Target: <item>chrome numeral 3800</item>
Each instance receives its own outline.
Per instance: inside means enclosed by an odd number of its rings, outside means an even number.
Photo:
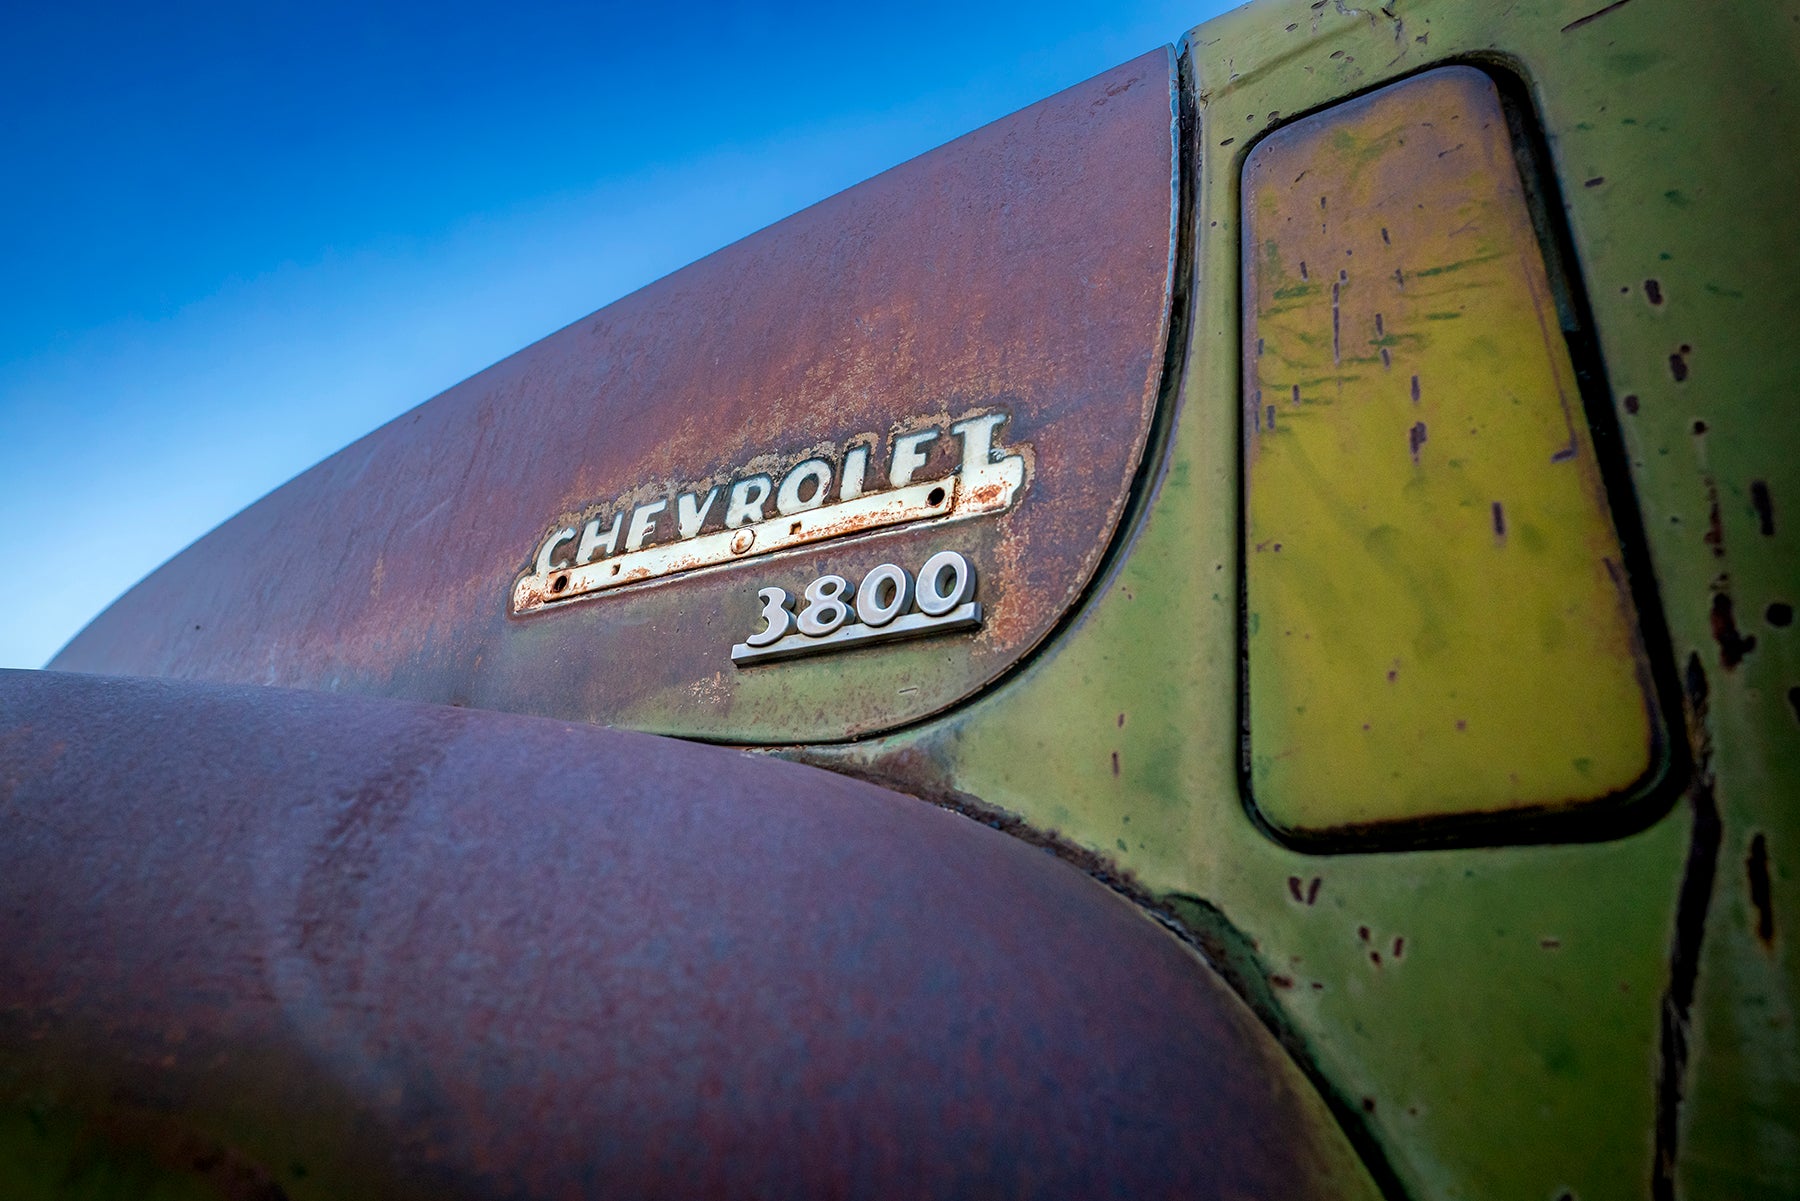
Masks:
[[[843,576],[828,574],[811,581],[798,599],[784,587],[762,587],[758,593],[765,628],[732,647],[731,659],[740,666],[848,648],[863,644],[975,628],[982,623],[982,610],[975,598],[977,578],[973,564],[960,552],[940,551],[928,558],[916,577],[893,563],[879,564],[854,585]]]

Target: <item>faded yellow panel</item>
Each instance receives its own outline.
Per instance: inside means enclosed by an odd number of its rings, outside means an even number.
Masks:
[[[1476,815],[1549,813],[1624,795],[1645,780],[1659,759],[1659,718],[1622,557],[1500,99],[1490,78],[1475,69],[1452,66],[1415,77],[1284,127],[1251,151],[1245,168],[1245,504],[1251,791],[1258,810],[1275,829],[1301,837]]]

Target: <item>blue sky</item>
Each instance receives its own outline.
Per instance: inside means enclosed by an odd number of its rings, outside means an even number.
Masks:
[[[1211,0],[1014,5],[689,5],[654,11],[599,5],[273,3],[15,7],[0,52],[0,666],[38,667],[91,617],[143,575],[246,504],[377,425],[558,327],[797,209],[1181,34],[1227,5]]]

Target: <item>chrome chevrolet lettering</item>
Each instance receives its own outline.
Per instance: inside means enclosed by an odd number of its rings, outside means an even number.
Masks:
[[[750,471],[729,480],[710,481],[634,505],[617,505],[551,532],[537,548],[531,570],[514,582],[512,612],[523,614],[611,589],[761,557],[803,545],[921,523],[951,522],[1009,509],[1026,481],[1029,447],[1008,450],[995,445],[1006,414],[988,413],[898,433],[892,439],[885,478],[870,461],[877,441],[872,435],[852,439],[834,455],[811,450],[778,472]],[[955,464],[949,472],[918,480],[935,459]]]

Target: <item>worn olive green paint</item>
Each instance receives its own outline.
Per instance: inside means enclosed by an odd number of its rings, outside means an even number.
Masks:
[[[1795,630],[1764,619],[1770,602],[1800,603],[1800,428],[1799,266],[1791,243],[1800,107],[1793,79],[1800,8],[1790,2],[1696,8],[1661,0],[1575,2],[1250,5],[1188,36],[1202,127],[1192,330],[1167,458],[1121,558],[1064,635],[1014,678],[973,705],[906,733],[800,755],[921,789],[970,796],[1102,856],[1183,915],[1219,913],[1254,950],[1281,1023],[1413,1196],[1643,1198],[1658,1173],[1688,1197],[1786,1197],[1800,1174],[1800,1085],[1791,925],[1800,919],[1800,729],[1788,695],[1800,682]],[[1309,856],[1265,838],[1246,813],[1239,781],[1239,170],[1245,146],[1280,121],[1437,63],[1473,58],[1506,64],[1526,81],[1548,138],[1610,382],[1678,668],[1705,678],[1707,703],[1689,710],[1702,783],[1646,830],[1598,843]],[[1673,1167],[1656,1165],[1657,1083],[1665,1064],[1662,1018],[1677,943],[1677,916],[1699,812],[1716,803],[1724,831],[1716,856],[1698,844],[1706,907]],[[1761,939],[1747,862],[1755,835],[1763,835],[1773,938]],[[1719,595],[1731,596],[1740,641],[1729,655],[1713,630]],[[1752,481],[1772,497],[1773,533],[1762,534]]]
[[[1656,693],[1577,382],[1496,83],[1481,70],[1441,66],[1286,125],[1253,148],[1243,169],[1245,526],[1251,793],[1261,815],[1282,832],[1311,837],[1476,815],[1571,812],[1637,792],[1661,763]]]

